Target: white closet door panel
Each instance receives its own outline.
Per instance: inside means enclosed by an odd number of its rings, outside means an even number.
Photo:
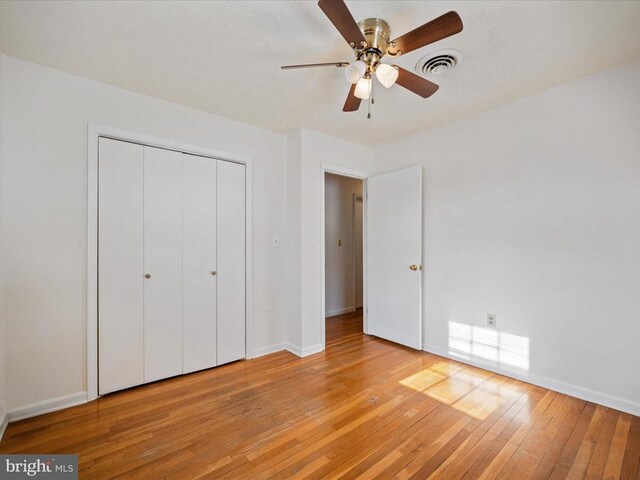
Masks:
[[[213,273],[216,269],[216,160],[185,154],[183,158],[183,372],[186,373],[216,366],[216,277]]]
[[[218,365],[245,358],[245,195],[245,166],[218,160],[217,173],[217,311],[218,335]]]
[[[98,323],[99,375],[98,386],[100,395],[144,383],[143,329],[143,146],[104,138],[99,138],[98,273]]]
[[[144,272],[151,277],[144,280],[144,338],[145,382],[150,382],[182,373],[182,162],[180,153],[151,147],[144,147]]]

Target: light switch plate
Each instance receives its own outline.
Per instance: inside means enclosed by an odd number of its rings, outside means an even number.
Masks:
[[[337,242],[337,244],[339,247],[342,246],[342,239],[338,239]]]
[[[280,243],[279,236],[274,236],[276,235],[272,236],[272,246],[275,247],[279,247],[280,245]]]

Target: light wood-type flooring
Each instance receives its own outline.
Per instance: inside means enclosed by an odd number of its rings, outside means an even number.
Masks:
[[[522,479],[527,478],[618,478],[638,480],[640,457],[640,418],[426,353],[413,350],[362,334],[362,315],[358,312],[327,320],[327,351],[301,359],[285,351],[112,394],[95,402],[10,424],[0,445],[1,453],[79,453],[81,479],[131,478],[140,479],[225,479],[416,478]]]

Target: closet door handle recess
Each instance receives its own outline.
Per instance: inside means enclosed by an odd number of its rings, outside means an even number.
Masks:
[[[147,279],[150,279],[151,277],[151,275],[150,274],[146,274],[143,276]]]
[[[211,275],[216,276],[217,274],[217,272],[216,271],[212,271],[211,274]]]

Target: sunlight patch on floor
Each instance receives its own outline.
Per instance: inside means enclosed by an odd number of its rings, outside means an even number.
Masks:
[[[446,375],[433,371],[430,368],[416,373],[400,381],[399,383],[416,391],[423,391],[446,378]]]
[[[502,404],[506,394],[512,393],[513,389],[504,390],[504,383],[491,378],[493,374],[482,370],[465,367],[461,370],[459,365],[445,362],[440,362],[403,379],[399,383],[407,387],[420,392],[442,403],[449,405],[465,414],[484,421],[492,412]]]

